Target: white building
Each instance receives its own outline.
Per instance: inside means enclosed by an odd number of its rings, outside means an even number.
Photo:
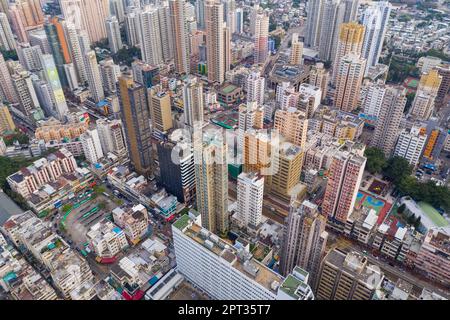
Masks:
[[[435,67],[440,65],[442,61],[440,58],[432,56],[425,56],[418,59],[417,66],[421,72],[422,73],[428,73]]]
[[[297,266],[293,269],[292,274],[289,274],[281,285],[278,291],[277,300],[314,300],[314,296],[313,292],[311,288],[308,284],[309,277],[309,273],[301,268]]]
[[[85,67],[87,78],[87,80],[92,99],[97,103],[103,100],[105,97],[102,80],[100,70],[98,65],[95,51],[91,50],[85,54]]]
[[[427,135],[423,129],[419,127],[413,127],[409,130],[403,129],[399,136],[393,155],[402,157],[408,160],[409,163],[414,166],[418,164],[421,155],[427,139]]]
[[[373,84],[371,83],[367,88],[365,96],[362,102],[362,106],[363,112],[366,116],[374,117],[375,119],[378,118],[386,90],[386,86],[382,83]]]
[[[123,46],[121,38],[119,22],[116,16],[112,16],[105,21],[110,51],[114,54],[118,52],[122,47]]]
[[[237,210],[238,214],[238,219],[243,223],[245,227],[250,227],[254,228],[258,227],[261,222],[263,203],[264,182],[264,178],[253,172],[248,173],[242,173],[238,176],[237,193],[237,200],[238,206]]]
[[[371,4],[364,12],[362,18],[362,23],[365,27],[365,33],[362,51],[362,57],[367,60],[365,72],[365,75],[367,75],[370,67],[372,67],[378,64],[379,59],[382,49],[387,29],[390,13],[393,6],[387,1],[380,1]]]
[[[93,164],[97,163],[99,159],[103,158],[103,153],[97,129],[92,129],[94,130],[89,130],[84,133],[80,136],[80,140],[82,143],[85,156],[88,161]]]
[[[235,248],[199,225],[200,219],[184,215],[172,225],[175,252],[177,263],[177,270],[191,282],[199,287],[214,299],[227,300],[275,300],[277,296],[277,291],[284,278],[252,258],[250,253],[243,248]]]
[[[251,73],[248,75],[246,83],[247,85],[247,101],[250,102],[256,101],[259,106],[263,105],[264,101],[265,85],[265,78],[261,76],[260,72],[259,71],[255,71]]]
[[[107,220],[103,220],[93,225],[87,233],[87,238],[95,252],[98,257],[103,258],[110,258],[114,257],[123,250],[128,247],[128,242],[125,234],[123,230],[115,225],[111,222]]]
[[[96,121],[98,134],[103,154],[106,154],[110,152],[113,152],[119,155],[125,154],[127,150],[122,121],[120,120],[116,120],[100,119]]]

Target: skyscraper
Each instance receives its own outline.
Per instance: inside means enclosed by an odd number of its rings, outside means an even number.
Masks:
[[[237,189],[237,218],[244,227],[255,229],[260,225],[261,221],[263,204],[264,186],[264,178],[257,173],[253,172],[248,173],[242,173],[238,176]]]
[[[344,23],[340,25],[339,37],[337,45],[336,54],[334,58],[334,64],[333,79],[337,78],[336,77],[337,70],[339,67],[340,60],[345,56],[349,54],[353,54],[360,57],[364,38],[364,26],[354,22],[350,22],[348,23]]]
[[[207,0],[205,7],[205,21],[207,33],[206,37],[207,63],[208,80],[212,82],[223,83],[225,76],[225,69],[224,52],[225,46],[224,48],[223,17],[223,4],[218,0]]]
[[[243,33],[244,22],[243,17],[243,9],[241,8],[237,8],[235,12],[236,18],[236,30],[235,32],[239,34]]]
[[[319,274],[320,264],[325,252],[325,245],[329,234],[325,231],[326,218],[318,212],[318,206],[306,200],[302,203],[295,202],[291,204],[290,212],[285,222],[284,229],[284,239],[282,247],[280,266],[282,274],[287,275],[297,266],[309,272],[312,279],[311,284],[314,289]]]
[[[119,97],[121,105],[121,118],[124,124],[128,150],[131,162],[137,172],[144,175],[149,175],[151,171],[151,141],[150,118],[148,105],[146,97],[146,88],[141,85],[135,83],[131,77],[123,76],[119,78]]]
[[[163,56],[161,39],[160,32],[158,10],[155,6],[146,6],[144,10],[139,14],[139,25],[140,29],[139,33],[141,37],[140,43],[141,45],[142,60],[150,64],[159,65],[163,63]]]
[[[203,124],[204,110],[203,85],[197,77],[189,76],[185,81],[183,88],[183,103],[185,123],[188,127],[194,128],[194,125],[197,123]]]
[[[17,103],[17,96],[15,92],[11,76],[6,63],[2,54],[0,54],[0,84],[1,82],[0,91],[0,98],[7,101],[11,103]]]
[[[52,55],[48,54],[41,55],[41,64],[45,72],[45,79],[49,86],[50,92],[51,93],[52,109],[51,111],[53,116],[54,116],[61,121],[65,121],[65,118],[68,111],[68,108],[63,90],[61,84],[58,72]]]
[[[383,99],[386,91],[386,85],[382,82],[380,83],[372,84],[367,88],[362,104],[363,113],[367,116],[377,119],[379,115],[382,104]]]
[[[174,36],[171,23],[170,14],[169,3],[166,1],[163,2],[158,5],[158,13],[160,36],[161,40],[162,52],[162,56],[164,61],[168,61],[174,58]]]
[[[375,130],[371,142],[371,146],[382,149],[386,156],[390,156],[395,146],[398,137],[398,133],[400,125],[407,99],[406,96],[406,89],[387,87],[381,106],[378,118],[376,122]]]
[[[4,50],[14,50],[16,49],[16,45],[13,33],[12,32],[10,24],[8,20],[8,17],[6,13],[0,12],[0,48]]]
[[[170,97],[167,92],[162,89],[161,85],[157,85],[152,87],[149,91],[149,98],[150,114],[152,122],[152,129],[161,132],[165,132],[173,127],[172,120],[171,105],[171,101]]]
[[[255,44],[254,63],[264,63],[269,55],[268,43],[269,23],[269,16],[267,11],[258,11],[255,17],[255,29],[254,38]]]
[[[122,42],[121,37],[119,22],[116,16],[111,16],[105,21],[108,40],[110,49],[113,54],[117,53],[122,47],[123,46]]]
[[[169,8],[172,30],[173,34],[174,46],[175,68],[178,73],[183,74],[188,74],[190,69],[189,56],[188,37],[186,28],[185,9],[185,0],[169,0]]]
[[[325,0],[323,5],[321,19],[320,18],[321,27],[320,25],[319,48],[319,57],[323,60],[333,61],[336,55],[336,48],[339,35],[339,28],[342,23],[351,22],[356,20],[356,16],[358,4],[358,1],[352,0]]]
[[[227,232],[229,227],[228,214],[228,171],[227,156],[228,148],[221,129],[213,131],[211,130],[203,133],[199,127],[194,132],[194,151],[195,171],[197,202],[197,207],[198,211],[201,215],[202,225],[209,231],[223,235]]]
[[[367,59],[366,69],[365,74],[367,74],[370,67],[374,66],[378,63],[387,29],[389,19],[392,6],[388,1],[379,1],[371,4],[364,12],[361,19],[362,23],[365,27],[364,45],[362,51],[362,57]]]
[[[179,202],[190,204],[190,203],[194,202],[196,194],[195,195],[196,186],[193,147],[189,140],[190,135],[189,131],[181,130],[175,130],[169,137],[168,141],[160,141],[157,146],[158,157],[160,169],[160,182],[168,192],[176,196]]]
[[[96,42],[108,37],[107,35],[105,22],[109,14],[109,9],[108,0],[59,0],[62,13],[66,21],[71,24],[74,24],[77,30],[86,30],[91,42]]]
[[[199,30],[200,29],[205,29],[205,0],[197,0],[195,3],[195,8],[196,18]]]
[[[360,90],[364,74],[365,66],[365,60],[354,54],[350,54],[341,58],[336,73],[336,90],[334,100],[334,104],[336,108],[346,111],[352,111],[356,109],[358,105],[360,93]]]
[[[258,71],[253,71],[248,75],[246,83],[247,95],[247,101],[250,102],[255,101],[260,106],[264,105],[265,83],[265,78],[260,75],[262,74]]]
[[[41,120],[43,114],[34,88],[31,79],[31,75],[28,71],[22,70],[21,71],[17,71],[12,75],[12,79],[17,95],[20,108],[24,114],[33,120]]]
[[[57,68],[61,83],[64,88],[68,86],[68,82],[64,67],[65,64],[71,64],[71,56],[62,24],[57,17],[54,17],[44,25],[45,31],[51,50]]]
[[[305,46],[314,48],[318,47],[320,38],[321,18],[324,5],[324,0],[309,0],[307,8],[307,17],[305,39]]]
[[[333,156],[329,170],[328,178],[322,208],[322,213],[330,219],[338,223],[343,224],[347,221],[348,216],[352,213],[364,171],[367,159],[352,150],[340,150]]]
[[[105,98],[103,86],[102,79],[96,56],[95,51],[90,51],[85,54],[85,66],[87,78],[88,83],[91,96],[95,103],[101,102]]]

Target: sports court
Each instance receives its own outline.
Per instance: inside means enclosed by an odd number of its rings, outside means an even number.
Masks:
[[[382,199],[377,198],[363,191],[359,191],[357,195],[357,197],[356,202],[357,206],[361,206],[375,210],[378,216],[377,224],[381,224],[392,206],[393,205]]]
[[[418,205],[430,220],[438,227],[445,227],[449,225],[449,223],[434,207],[427,203],[423,202],[419,202]]]

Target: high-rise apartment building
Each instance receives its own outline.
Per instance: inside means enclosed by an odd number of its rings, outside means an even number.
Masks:
[[[203,124],[204,111],[204,107],[203,86],[199,78],[191,76],[185,80],[183,88],[183,100],[184,116],[185,124],[193,129],[196,123]]]
[[[320,105],[322,97],[322,92],[320,87],[306,83],[302,83],[299,87],[299,92],[298,109],[302,111],[308,119],[312,118],[314,114],[318,109]]]
[[[201,215],[202,223],[204,227],[212,232],[223,234],[227,232],[229,227],[228,214],[228,170],[227,157],[228,147],[221,130],[203,132],[198,128],[194,133],[194,151],[195,171],[197,202],[197,208]]]
[[[363,13],[361,21],[365,28],[364,42],[362,52],[362,57],[366,59],[367,61],[365,73],[367,75],[369,68],[374,66],[378,63],[385,37],[392,6],[388,1],[381,1],[377,2],[373,2]]]
[[[403,112],[407,101],[406,94],[406,90],[392,87],[387,87],[384,96],[376,124],[374,133],[371,142],[371,146],[379,148],[388,156],[391,154],[394,149],[397,139],[401,120],[403,116]]]
[[[7,14],[3,12],[0,12],[0,48],[7,51],[16,49],[16,43],[11,28],[10,23],[9,23]]]
[[[2,54],[0,54],[0,83],[2,84],[0,87],[0,98],[7,101],[11,103],[17,103],[18,99],[15,91],[10,72]]]
[[[321,89],[321,100],[324,100],[327,94],[328,89],[329,75],[329,71],[326,70],[323,63],[317,63],[311,68],[310,73],[309,80],[309,84],[313,85]]]
[[[12,80],[15,88],[19,104],[21,111],[27,116],[34,120],[39,120],[44,117],[31,79],[31,74],[27,71],[21,70],[15,72],[12,76]]]
[[[105,21],[107,36],[109,44],[110,51],[114,54],[116,54],[123,46],[122,42],[121,37],[119,22],[116,16],[111,16]]]
[[[337,44],[336,53],[333,61],[334,63],[333,79],[335,80],[340,61],[345,55],[353,54],[357,56],[361,56],[361,52],[364,38],[364,26],[360,24],[353,22],[344,23],[339,26],[339,36]]]
[[[88,51],[85,55],[85,67],[88,85],[89,85],[90,94],[94,102],[97,103],[104,100],[105,96],[103,86],[102,79],[99,67],[97,60],[95,51]]]
[[[162,89],[161,85],[157,85],[149,89],[149,97],[150,115],[152,123],[152,129],[161,132],[166,132],[173,127],[172,119],[171,106],[171,99],[168,93]]]
[[[339,38],[340,25],[343,23],[355,21],[358,5],[358,1],[352,0],[325,0],[322,7],[322,12],[319,20],[321,24],[320,28],[319,45],[319,56],[322,60],[331,61],[335,58],[336,52],[337,42]]]
[[[330,219],[342,224],[345,223],[348,217],[353,211],[360,185],[363,175],[367,159],[352,150],[341,150],[333,156],[329,170],[328,179],[322,206],[322,213]]]
[[[166,1],[163,2],[159,3],[158,10],[158,15],[160,35],[161,39],[162,53],[163,60],[166,62],[174,58],[174,38],[170,16],[169,3]]]
[[[131,77],[123,76],[119,78],[119,98],[121,106],[121,116],[124,126],[128,150],[131,162],[137,172],[145,175],[149,175],[151,171],[151,134],[149,109],[146,96],[146,88],[141,85],[135,83]]]
[[[280,267],[282,274],[287,275],[298,266],[307,271],[312,278],[310,282],[314,289],[319,274],[320,264],[325,252],[325,245],[329,234],[325,231],[326,218],[318,212],[318,206],[306,200],[302,203],[295,202],[291,204],[290,212],[285,222],[284,229],[284,239],[281,256]]]
[[[418,164],[426,143],[428,135],[426,133],[426,128],[416,127],[418,126],[414,126],[409,130],[403,129],[400,133],[398,139],[394,152],[394,156],[399,156],[405,158],[411,165],[415,166]]]
[[[366,61],[355,54],[349,54],[340,59],[336,72],[336,90],[334,100],[335,107],[344,111],[354,111],[358,106],[361,86],[364,74],[364,70]]]
[[[192,203],[195,199],[195,192],[196,186],[193,148],[189,138],[190,134],[188,131],[180,130],[175,130],[169,137],[168,141],[160,141],[157,146],[158,157],[160,169],[160,182],[168,192],[176,196],[179,202],[184,203]]]
[[[269,14],[265,11],[259,10],[255,16],[254,24],[255,26],[254,38],[255,44],[254,63],[258,64],[259,63],[265,63],[265,62],[269,55],[268,41],[269,25]]]
[[[174,51],[175,67],[176,71],[180,74],[188,74],[190,70],[189,56],[188,38],[185,15],[185,0],[169,0],[169,10],[174,42]]]
[[[140,42],[141,52],[142,56],[142,60],[150,64],[155,65],[159,65],[163,63],[163,57],[161,37],[161,33],[159,21],[158,8],[154,6],[146,6],[143,11],[139,15],[139,33],[141,37]]]
[[[42,66],[45,71],[45,80],[49,86],[52,106],[51,107],[51,111],[52,115],[59,119],[60,121],[64,121],[67,113],[68,112],[68,108],[64,93],[61,84],[59,75],[52,55],[48,54],[45,54],[40,57]]]
[[[264,186],[264,178],[257,173],[253,172],[248,173],[242,173],[238,176],[237,189],[237,218],[244,227],[255,229],[260,225],[261,221],[263,204]]]
[[[300,176],[303,164],[304,154],[304,149],[298,146],[288,142],[281,142],[278,150],[279,154],[276,162],[272,164],[274,172],[270,179],[268,179],[266,184],[270,193],[285,200],[290,201],[292,197],[296,197],[299,191],[298,188],[300,185]]]
[[[118,77],[121,75],[120,66],[115,64],[111,57],[100,61],[99,66],[103,87],[105,94],[115,94],[117,90],[117,85]]]
[[[2,134],[6,131],[14,131],[16,127],[9,110],[7,106],[2,103],[0,103],[0,134]]]
[[[297,33],[292,34],[291,47],[291,51],[289,61],[290,64],[294,65],[298,65],[303,64],[303,43],[299,41],[298,37],[299,37]]]
[[[99,159],[103,158],[103,152],[99,136],[97,129],[92,129],[94,130],[89,130],[84,133],[79,137],[83,147],[83,151],[87,161],[88,161],[92,164],[96,164]]]
[[[90,40],[93,43],[101,40],[107,38],[107,35],[105,21],[107,20],[109,13],[109,0],[59,0],[62,13],[66,21],[71,24],[74,24],[77,30],[86,30]]]
[[[370,118],[377,119],[379,115],[386,90],[386,86],[383,81],[368,85],[365,95],[363,99],[362,104],[363,113]]]
[[[321,31],[321,21],[322,11],[324,7],[324,0],[309,0],[307,8],[307,17],[305,39],[305,45],[308,47],[315,48],[319,46],[319,43]]]
[[[247,101],[250,102],[256,101],[259,106],[261,106],[264,104],[265,84],[265,78],[260,75],[262,74],[258,71],[254,71],[249,74],[246,81]]]
[[[66,30],[67,38],[72,58],[77,74],[79,83],[83,84],[87,82],[86,69],[84,59],[85,49],[87,49],[83,43],[83,39],[87,39],[87,35],[85,32],[78,31],[73,24],[66,24]],[[85,34],[83,38],[83,33]]]
[[[224,55],[225,46],[223,29],[224,25],[223,18],[223,4],[218,0],[208,0],[205,5],[205,23],[207,32],[206,35],[206,44],[208,81],[213,82],[222,83],[225,78],[225,53]]]
[[[100,119],[96,121],[96,125],[100,142],[102,149],[104,155],[111,152],[115,153],[119,155],[123,155],[127,153],[127,149],[123,125],[121,120],[116,120]]]
[[[417,89],[415,98],[412,104],[410,114],[416,118],[423,120],[428,120],[432,114],[434,109],[435,103],[436,98],[439,92],[443,77],[439,73],[437,69],[434,69],[427,73],[423,73],[420,80],[419,85]]]
[[[384,275],[378,267],[368,263],[367,257],[355,252],[347,253],[334,249],[327,254],[322,263],[316,295],[316,298],[320,300],[371,300],[376,290],[380,288],[384,278]]]
[[[293,108],[289,108],[286,110],[277,110],[275,114],[274,127],[287,141],[296,145],[300,147],[305,148],[308,128],[308,120],[305,116],[304,113],[297,109]]]
[[[199,29],[205,29],[205,0],[197,0],[195,3],[195,12],[197,24]]]

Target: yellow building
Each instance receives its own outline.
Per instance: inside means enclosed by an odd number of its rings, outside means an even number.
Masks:
[[[151,115],[153,129],[161,132],[165,132],[172,128],[173,126],[171,110],[171,101],[170,97],[166,92],[162,90],[161,86],[155,86],[150,89],[149,100],[150,98],[150,117]]]
[[[13,120],[11,115],[7,106],[0,103],[0,133],[2,133],[6,131],[14,131],[16,127]]]

